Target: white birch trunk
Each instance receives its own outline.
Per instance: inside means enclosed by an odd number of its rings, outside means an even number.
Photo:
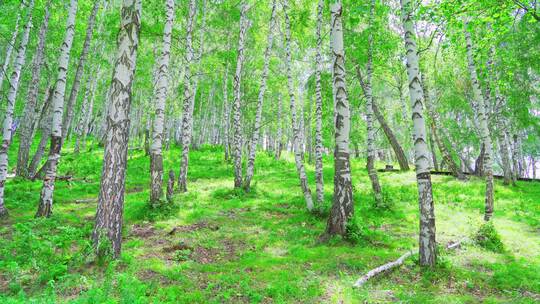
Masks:
[[[97,254],[103,256],[109,254],[115,259],[120,255],[121,247],[124,197],[125,187],[125,175],[127,159],[128,140],[130,123],[129,116],[131,101],[131,93],[136,65],[137,51],[139,43],[140,25],[142,6],[141,0],[124,0],[122,6],[121,17],[121,25],[117,40],[117,51],[110,89],[110,104],[107,118],[108,122],[106,131],[104,156],[95,225],[92,236]],[[111,248],[106,247],[107,243],[111,244]]]
[[[282,126],[283,106],[281,94],[279,94],[278,97],[278,102],[277,123],[277,131],[276,140],[275,159],[279,161],[281,154],[281,152],[283,148],[283,130]]]
[[[163,180],[163,162],[162,151],[164,131],[164,118],[165,104],[167,96],[168,80],[172,30],[174,23],[174,0],[166,0],[166,21],[164,29],[162,53],[159,63],[156,85],[154,90],[155,108],[155,116],[153,122],[152,144],[150,149],[151,171],[151,191],[150,200],[152,204],[160,201],[163,194],[162,186]]]
[[[315,168],[316,192],[317,202],[321,204],[324,200],[324,191],[323,168],[322,156],[323,156],[322,122],[322,92],[321,83],[322,61],[322,29],[324,1],[323,0],[319,0],[317,14],[317,27],[316,32],[317,38],[315,79],[316,83],[316,103],[315,118],[316,122],[315,133]]]
[[[65,107],[65,114],[62,123],[62,140],[64,141],[68,136],[68,132],[70,131],[70,127],[72,123],[75,103],[77,99],[80,88],[80,84],[81,80],[85,67],[85,65],[93,35],[93,31],[97,14],[101,1],[97,0],[94,4],[93,8],[87,22],[86,34],[82,52],[79,57],[78,65],[75,73],[75,77],[72,85],[70,94]]]
[[[17,52],[13,70],[9,83],[10,84],[7,101],[5,117],[3,122],[2,139],[0,147],[0,217],[7,216],[8,212],[5,206],[4,199],[4,195],[5,183],[7,178],[8,164],[8,151],[12,137],[13,118],[20,78],[22,69],[25,63],[26,55],[26,50],[32,25],[32,13],[34,4],[34,0],[31,0],[28,10],[29,11],[27,23]]]
[[[195,95],[194,88],[194,83],[192,77],[192,65],[194,60],[193,39],[193,23],[194,23],[197,10],[196,6],[197,0],[190,0],[189,5],[189,12],[186,30],[186,63],[184,77],[184,94],[182,120],[182,151],[180,169],[178,177],[178,190],[182,192],[187,192],[187,179],[189,156],[189,152],[192,134],[191,129],[192,120],[190,118],[192,111],[192,101]]]
[[[241,8],[240,25],[240,29],[238,47],[236,72],[235,73],[233,86],[234,95],[234,99],[232,107],[233,121],[233,148],[234,172],[234,187],[239,189],[242,185],[242,136],[241,113],[240,109],[241,105],[241,99],[242,95],[241,88],[241,82],[243,63],[245,58],[244,54],[245,40],[247,31],[250,25],[250,22],[247,17],[248,4],[243,3]]]
[[[267,87],[267,82],[271,52],[273,44],[275,22],[276,10],[276,0],[273,0],[272,5],[272,9],[267,40],[267,45],[264,54],[264,63],[259,91],[258,95],[258,99],[253,135],[249,149],[246,173],[244,184],[244,188],[248,193],[250,190],[251,182],[254,172],[254,166],[257,146],[257,142],[259,141],[261,122],[264,98]]]
[[[486,179],[485,204],[484,220],[489,221],[493,214],[494,205],[493,188],[493,160],[492,143],[487,118],[486,107],[486,103],[480,87],[473,55],[473,50],[471,34],[468,29],[468,24],[465,22],[465,33],[468,67],[472,83],[472,85],[474,100],[477,106],[477,117],[480,137],[485,147],[484,166],[484,172]]]
[[[288,4],[288,0],[283,0],[283,10],[285,21],[285,62],[286,66],[288,91],[290,100],[291,122],[293,140],[292,138],[293,151],[295,158],[295,162],[300,181],[301,188],[306,202],[306,206],[309,211],[313,210],[314,206],[310,189],[308,183],[304,165],[302,161],[300,144],[301,144],[299,125],[297,121],[297,109],[296,105],[294,84],[293,81],[291,64],[292,66],[291,43],[291,26],[288,11],[289,7]]]
[[[331,5],[331,44],[333,59],[332,73],[333,79],[334,113],[335,140],[334,157],[334,165],[335,169],[334,178],[334,192],[333,203],[328,220],[326,231],[327,235],[346,235],[346,228],[348,220],[354,215],[354,205],[352,191],[349,142],[350,140],[350,108],[346,83],[345,56],[343,37],[342,12],[342,3],[339,1]]]
[[[380,206],[383,204],[382,191],[375,166],[376,153],[375,140],[375,130],[373,126],[374,122],[373,115],[372,77],[373,71],[373,22],[375,6],[375,0],[371,0],[370,11],[368,46],[368,54],[367,59],[365,88],[366,106],[367,143],[367,167],[369,178],[370,178],[376,206]]]
[[[60,158],[60,153],[62,141],[62,122],[64,99],[66,87],[66,80],[71,49],[74,37],[75,29],[75,20],[77,9],[77,0],[71,0],[68,12],[65,37],[61,47],[58,62],[58,71],[56,83],[51,106],[52,106],[51,144],[48,157],[46,171],[40,196],[39,205],[36,217],[48,217],[52,215],[53,196],[58,163]]]
[[[415,155],[415,164],[419,198],[420,220],[419,247],[420,265],[425,266],[434,266],[436,262],[435,219],[430,169],[429,158],[429,149],[427,143],[425,121],[423,115],[423,90],[420,82],[419,67],[419,61],[412,17],[412,4],[410,0],[401,0],[402,15],[402,19],[404,31],[404,42],[406,50],[407,64],[406,63],[409,85],[409,92],[412,109],[413,131],[413,136]]]
[[[13,30],[12,36],[7,47],[6,52],[5,58],[1,69],[0,72],[0,91],[2,91],[3,81],[8,71],[10,63],[11,63],[11,57],[16,41],[16,39],[18,35],[20,19],[21,19],[21,14],[25,5],[25,1],[21,1],[16,20],[15,26]]]
[[[223,133],[223,141],[225,157],[225,161],[229,161],[230,149],[230,137],[229,133],[230,127],[230,107],[228,99],[228,80],[229,62],[227,62],[223,79],[223,116],[224,121],[223,128],[224,126]]]
[[[28,169],[29,153],[33,139],[33,135],[35,126],[35,122],[38,118],[39,113],[36,108],[40,80],[41,70],[43,63],[46,38],[50,16],[50,10],[51,0],[46,3],[44,18],[39,33],[38,43],[32,65],[32,78],[28,90],[27,100],[25,105],[21,122],[19,140],[19,145],[17,161],[17,175],[23,177],[29,178]]]

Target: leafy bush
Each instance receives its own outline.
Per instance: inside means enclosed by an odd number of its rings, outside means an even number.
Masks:
[[[479,229],[474,237],[475,243],[484,248],[493,252],[500,253],[504,252],[504,246],[499,235],[496,230],[492,222],[489,222],[482,225]]]

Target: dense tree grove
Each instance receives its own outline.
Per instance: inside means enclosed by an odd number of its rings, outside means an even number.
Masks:
[[[266,165],[278,164],[281,173],[294,172],[294,181],[288,184],[297,202],[302,200],[302,212],[321,225],[311,238],[317,245],[332,246],[338,238],[362,246],[362,240],[375,233],[369,218],[384,226],[386,212],[396,212],[395,201],[406,201],[399,192],[414,189],[415,211],[409,215],[416,221],[413,252],[362,277],[355,286],[360,286],[373,276],[403,264],[408,257],[418,254],[418,265],[432,269],[439,267],[441,251],[458,248],[461,242],[444,246],[439,241],[438,204],[460,201],[459,190],[454,197],[443,197],[437,189],[476,185],[475,212],[483,216],[478,233],[490,228],[509,208],[503,196],[513,192],[517,216],[538,210],[540,195],[526,201],[522,183],[538,188],[540,147],[540,1],[530,0],[363,0],[146,0],[68,0],[0,0],[0,118],[3,122],[0,152],[0,222],[7,227],[26,220],[15,202],[22,195],[9,188],[25,185],[26,203],[40,221],[55,221],[58,181],[95,180],[96,184],[91,193],[93,230],[84,236],[96,258],[121,259],[126,235],[125,218],[131,163],[145,181],[139,200],[144,202],[145,213],[165,215],[197,205],[202,185],[201,170],[207,175],[218,174],[218,166],[201,169],[201,151],[211,150],[227,170],[227,187],[234,197],[271,197],[258,183],[279,182],[284,176],[268,174]],[[91,177],[78,170],[72,159],[92,158],[99,163]],[[180,244],[174,251],[181,255],[189,246]],[[1,242],[9,243],[11,238],[0,230]],[[233,297],[216,302],[261,302],[237,300]],[[219,209],[222,202],[217,195],[211,203]],[[245,206],[242,212],[258,212],[257,207]],[[529,291],[537,301],[540,293],[537,287]],[[293,297],[281,299],[287,302],[304,302]],[[524,203],[537,204],[527,211]],[[170,235],[186,230],[174,228]],[[443,217],[460,217],[458,212]],[[188,255],[198,251],[190,247]]]

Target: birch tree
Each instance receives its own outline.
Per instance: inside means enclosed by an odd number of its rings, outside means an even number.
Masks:
[[[285,24],[285,61],[287,77],[287,85],[290,102],[291,121],[292,133],[292,144],[296,168],[299,176],[301,188],[303,193],[307,208],[309,211],[313,210],[314,206],[310,189],[308,183],[304,165],[303,164],[300,145],[301,141],[299,124],[297,120],[297,112],[295,92],[291,65],[292,65],[291,44],[291,28],[290,19],[288,13],[289,6],[287,0],[282,1]]]
[[[51,104],[52,108],[51,142],[45,175],[42,188],[36,217],[48,217],[52,215],[53,196],[58,163],[60,159],[60,153],[62,142],[62,122],[64,98],[66,87],[66,80],[71,50],[75,32],[75,20],[77,9],[77,0],[71,0],[69,6],[65,37],[60,49],[60,53],[58,61],[58,69],[57,78]]]
[[[229,137],[230,129],[230,108],[228,96],[228,79],[229,67],[230,63],[228,61],[224,71],[223,82],[223,117],[224,122],[223,127],[223,141],[224,151],[225,155],[224,156],[226,161],[228,161],[230,156],[230,135]]]
[[[316,90],[316,103],[315,118],[316,122],[315,135],[315,168],[316,190],[317,202],[322,203],[324,200],[324,191],[323,168],[322,155],[323,157],[322,120],[322,92],[321,83],[322,61],[322,38],[323,14],[324,2],[323,0],[319,0],[317,8],[317,21],[316,36],[317,40],[316,55],[316,68],[315,72]]]
[[[369,177],[371,182],[376,206],[381,206],[383,202],[382,196],[382,192],[375,166],[376,149],[375,144],[375,133],[373,115],[373,99],[372,90],[373,58],[373,22],[375,6],[375,0],[371,0],[369,25],[368,29],[369,33],[368,38],[368,48],[366,72],[365,90],[366,104],[366,114],[367,136],[367,168]]]
[[[401,0],[402,21],[404,32],[404,42],[407,62],[406,66],[407,70],[409,85],[409,92],[412,110],[413,132],[413,138],[415,154],[415,164],[419,198],[420,220],[419,247],[420,265],[434,267],[436,260],[435,219],[429,159],[429,151],[427,143],[425,122],[423,114],[423,91],[420,80],[418,51],[416,42],[413,22],[412,17],[412,4],[410,0]]]
[[[279,160],[281,155],[281,152],[283,148],[283,130],[282,126],[283,114],[283,105],[282,98],[281,94],[278,94],[278,103],[277,118],[276,116],[277,122],[276,143],[275,154],[274,156],[275,160]]]
[[[233,87],[234,95],[234,99],[232,107],[233,121],[233,148],[234,174],[234,187],[238,188],[242,187],[242,136],[241,113],[241,82],[243,65],[245,57],[244,53],[246,33],[250,25],[250,21],[247,17],[247,11],[249,7],[247,3],[242,3],[240,19],[240,29],[238,45],[236,71],[234,77]]]
[[[0,147],[0,218],[8,215],[8,212],[5,206],[4,197],[5,182],[7,178],[8,164],[8,150],[11,142],[13,130],[13,117],[22,69],[25,63],[26,57],[26,51],[29,39],[30,31],[32,27],[32,16],[34,4],[34,0],[30,1],[28,9],[28,18],[21,41],[17,50],[16,57],[12,73],[10,78],[9,85],[10,85],[7,99],[7,103],[5,115],[3,123],[2,140]]]
[[[194,60],[193,37],[193,25],[196,14],[196,0],[190,0],[189,5],[189,11],[186,29],[186,63],[184,75],[184,89],[182,123],[182,151],[180,169],[178,177],[178,187],[180,191],[185,192],[187,191],[187,176],[189,156],[189,150],[191,141],[190,122],[191,102],[194,95],[194,86],[192,78],[192,71],[191,66]]]
[[[110,103],[107,115],[108,124],[105,139],[105,148],[95,224],[92,237],[98,255],[111,254],[113,258],[117,258],[121,251],[121,241],[124,199],[128,141],[130,123],[129,116],[131,101],[131,94],[135,71],[141,24],[140,20],[142,8],[142,0],[123,0],[121,14],[121,24],[117,40],[117,53],[110,88]],[[111,249],[106,245],[110,243]]]
[[[156,85],[154,90],[155,108],[155,116],[153,122],[153,131],[150,157],[151,169],[151,191],[150,200],[152,204],[159,202],[163,194],[162,186],[163,180],[163,161],[162,150],[164,131],[164,114],[167,95],[169,66],[170,56],[172,30],[174,22],[174,0],[166,0],[166,20],[163,37],[163,44],[161,56],[158,63],[159,64]]]
[[[426,108],[431,118],[431,134],[433,137],[436,144],[440,151],[444,161],[447,165],[450,171],[454,177],[460,180],[466,180],[467,178],[463,173],[460,168],[454,160],[448,148],[443,141],[442,134],[442,126],[440,122],[440,116],[433,104],[431,100],[430,90],[427,79],[425,73],[421,73],[421,80],[422,88],[424,95],[424,97]],[[436,165],[436,159],[434,156],[433,161]],[[431,153],[434,155],[436,153]]]
[[[19,145],[17,161],[17,167],[16,172],[18,176],[29,178],[28,169],[29,154],[33,138],[35,123],[40,113],[36,111],[37,100],[38,96],[41,71],[43,65],[45,45],[48,28],[49,25],[51,0],[48,0],[45,9],[44,18],[41,25],[38,37],[38,43],[32,64],[32,76],[28,91],[27,98],[21,121],[19,140]]]
[[[479,81],[474,60],[472,40],[470,32],[468,28],[468,22],[465,22],[465,35],[467,56],[468,68],[472,84],[473,96],[475,102],[477,111],[476,115],[478,123],[481,140],[485,148],[485,154],[483,160],[483,167],[486,180],[485,203],[484,220],[489,221],[493,214],[494,205],[493,188],[493,160],[492,143],[487,119],[486,105]]]
[[[264,99],[267,88],[267,81],[272,48],[273,44],[276,10],[276,0],[273,0],[272,4],[272,8],[267,39],[267,45],[264,54],[264,63],[259,90],[256,114],[252,139],[250,144],[247,165],[246,174],[243,187],[246,192],[250,191],[251,182],[254,172],[255,159],[257,146],[259,140],[262,114]]]
[[[25,1],[21,1],[16,20],[14,29],[10,40],[7,46],[6,53],[3,64],[0,71],[0,91],[2,91],[3,82],[5,77],[8,72],[8,69],[11,62],[11,58],[13,50],[13,49],[15,45],[19,30],[19,25],[21,17],[21,14],[25,5]]]
[[[332,70],[333,86],[335,139],[334,158],[334,195],[326,230],[327,235],[346,235],[347,231],[347,224],[349,220],[354,214],[354,207],[351,176],[349,140],[350,140],[350,108],[346,82],[345,55],[343,37],[342,13],[343,11],[341,1],[339,1],[331,5],[331,45],[333,60]]]
[[[80,88],[80,84],[83,73],[85,68],[85,64],[87,59],[89,50],[93,35],[93,31],[97,14],[100,4],[102,0],[95,0],[90,16],[88,18],[85,38],[82,51],[80,55],[69,97],[66,103],[65,110],[65,114],[63,118],[62,125],[62,141],[66,140],[73,119],[75,102],[76,102]]]

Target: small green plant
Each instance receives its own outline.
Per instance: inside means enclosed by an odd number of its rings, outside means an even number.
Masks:
[[[364,225],[362,221],[361,221],[355,216],[347,220],[347,228],[346,226],[347,232],[346,239],[355,244],[369,242],[373,233],[368,227]]]
[[[475,243],[484,248],[493,252],[500,253],[504,252],[504,246],[499,235],[496,230],[492,222],[489,222],[481,225],[479,229],[474,237]]]
[[[189,260],[192,253],[192,250],[190,249],[179,249],[181,250],[176,250],[174,254],[174,260],[180,262]]]

